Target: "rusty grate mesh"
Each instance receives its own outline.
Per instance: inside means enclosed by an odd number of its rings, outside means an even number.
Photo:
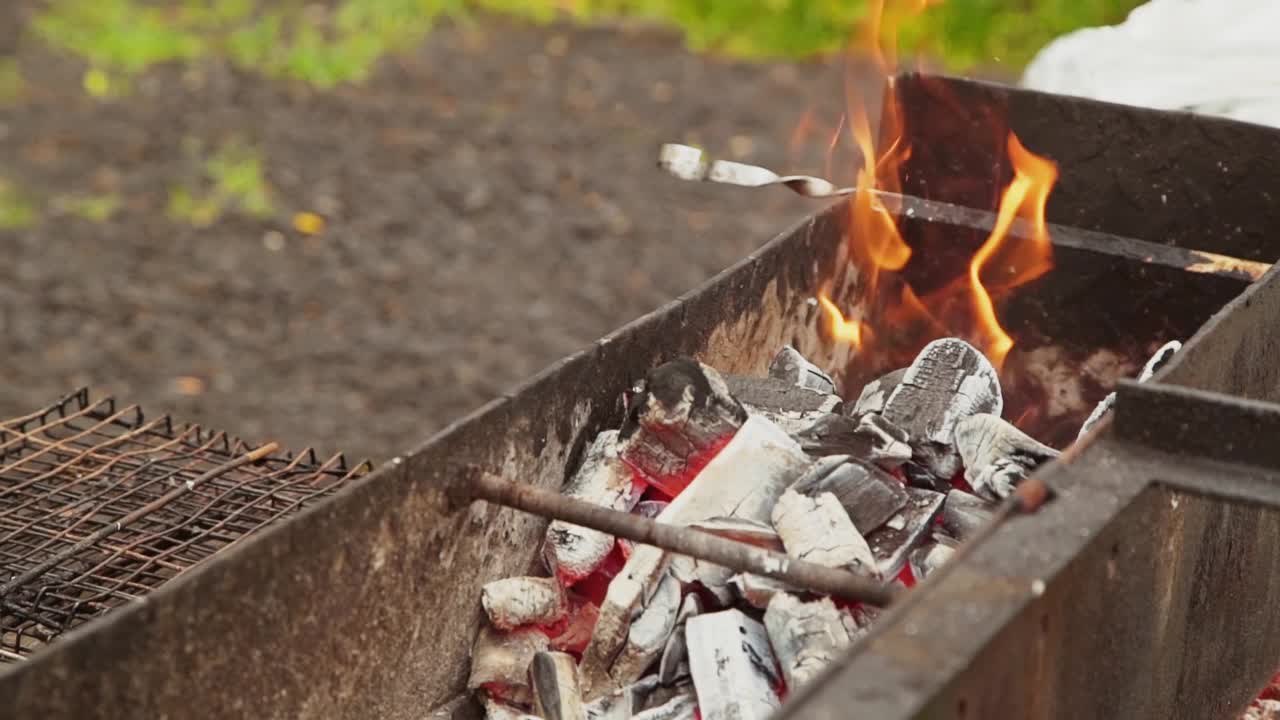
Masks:
[[[118,408],[111,398],[93,401],[84,388],[42,411],[0,423],[0,663],[21,660],[63,633],[150,592],[238,540],[328,494],[371,468],[367,462],[350,468],[341,454],[322,460],[310,449],[297,454],[276,452],[252,464],[242,458],[254,448],[227,434],[174,423],[168,415],[148,420],[137,406]]]

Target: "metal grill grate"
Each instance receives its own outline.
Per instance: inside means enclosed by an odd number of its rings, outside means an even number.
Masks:
[[[223,432],[211,432],[194,425],[176,425],[168,415],[148,421],[137,405],[118,409],[112,398],[92,401],[84,388],[44,410],[0,424],[0,663],[21,660],[63,633],[151,591],[233,543],[333,491],[371,468],[367,462],[350,469],[341,454],[321,461],[314,452],[272,454],[254,463],[244,461],[253,448]]]

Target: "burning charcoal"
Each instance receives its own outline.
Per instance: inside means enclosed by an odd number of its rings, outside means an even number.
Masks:
[[[788,489],[774,507],[772,518],[774,526],[782,540],[789,556],[830,567],[843,567],[862,574],[875,575],[876,561],[867,542],[858,531],[837,498],[832,493],[822,493],[812,498],[800,494],[792,489]]]
[[[729,585],[737,597],[744,601],[752,607],[759,609],[765,609],[774,596],[780,593],[791,592],[799,592],[797,589],[780,580],[764,576],[747,573],[734,574],[730,579]]]
[[[889,396],[901,383],[907,371],[907,368],[901,368],[878,378],[864,386],[857,401],[851,408],[850,415],[856,417],[871,413],[881,413],[884,409]]]
[[[702,720],[767,720],[781,704],[774,690],[781,681],[764,626],[737,610],[726,611],[700,615],[689,620],[686,629],[690,671],[696,691]]]
[[[1014,486],[1040,465],[1058,456],[1058,451],[1040,443],[1023,433],[1011,424],[993,415],[976,414],[958,422],[955,431],[955,444],[965,464],[965,478],[978,494],[989,498],[1002,499],[1012,493]]]
[[[925,579],[928,575],[948,561],[955,552],[953,547],[937,542],[932,542],[923,545],[909,553],[909,562],[913,576],[917,581]]]
[[[1253,702],[1244,712],[1240,717],[1240,720],[1280,720],[1280,701],[1267,699],[1258,699]]]
[[[588,720],[629,720],[643,709],[647,700],[658,686],[658,677],[652,675],[585,705],[585,709]]]
[[[921,351],[904,375],[901,382],[888,397],[882,415],[891,423],[907,432],[913,452],[911,461],[907,466],[908,477],[916,484],[945,491],[960,468],[960,456],[953,443],[956,424],[962,419],[978,413],[988,413],[998,416],[1004,406],[997,373],[985,356],[966,342],[952,337],[931,342]]]
[[[686,595],[681,605],[674,630],[670,635],[662,654],[657,677],[662,686],[670,686],[680,678],[682,671],[687,675],[687,648],[685,634],[688,620],[702,612],[702,605],[697,595],[692,593]]]
[[[599,433],[586,452],[582,464],[563,490],[567,496],[619,511],[629,511],[635,504],[639,496],[634,491],[631,470],[619,459],[617,447],[618,432],[610,430]],[[611,535],[556,520],[550,523],[544,540],[543,553],[547,567],[569,585],[589,575],[604,562],[615,540]]]
[[[962,491],[953,489],[947,493],[942,515],[942,527],[951,536],[962,541],[987,522],[993,514],[996,508],[994,503]]]
[[[880,610],[871,606],[858,605],[843,613],[841,618],[851,642],[860,638],[866,634],[879,615]]]
[[[772,360],[768,372],[769,376],[799,387],[834,396],[836,392],[836,384],[829,375],[810,362],[796,349],[788,345],[783,347]]]
[[[636,720],[694,720],[698,707],[698,699],[691,693],[683,693],[671,699],[662,705],[644,711],[634,716]]]
[[[541,652],[534,657],[530,670],[530,681],[533,688],[536,713],[546,720],[585,720],[586,716],[580,693],[578,671],[576,663],[573,657],[565,653]]]
[[[540,720],[537,715],[532,715],[517,708],[506,704],[494,698],[486,696],[483,702],[485,709],[485,716],[487,720]]]
[[[1170,341],[1157,350],[1144,366],[1138,377],[1138,382],[1144,382],[1151,378],[1182,346],[1181,341]],[[1078,435],[1078,439],[1083,437],[1113,408],[1116,400],[1116,393],[1112,392],[1107,395],[1095,408],[1084,422]]]
[[[630,625],[627,642],[619,655],[613,662],[610,673],[614,686],[625,686],[638,680],[662,653],[676,625],[678,614],[681,608],[681,585],[669,572],[661,580],[657,589],[637,618]]]
[[[796,434],[802,448],[812,456],[848,455],[872,463],[890,471],[912,458],[912,447],[907,443],[907,434],[876,413],[856,418],[835,414],[827,414]]]
[[[472,665],[467,687],[472,690],[480,688],[488,690],[495,697],[514,702],[526,703],[532,700],[528,683],[528,671],[535,655],[546,650],[550,644],[546,634],[536,629],[526,628],[504,633],[486,625],[481,630],[472,651]]]
[[[718,536],[775,551],[783,551],[782,543],[773,527],[764,522],[736,517],[715,517],[689,523],[688,526]]]
[[[583,653],[580,669],[584,697],[588,702],[609,693],[620,686],[613,683],[609,671],[615,659],[627,643],[631,621],[638,608],[656,592],[669,564],[669,556],[664,551],[651,546],[636,546],[625,566],[610,583],[590,641]]]
[[[875,465],[861,461],[846,455],[835,455],[820,459],[791,488],[797,492],[810,497],[826,492],[835,495],[860,533],[864,535],[879,527],[905,506],[908,497],[906,490],[899,481]]]
[[[524,625],[552,625],[566,616],[568,606],[560,583],[555,578],[513,577],[490,582],[483,587],[481,597],[483,607],[491,623],[499,629],[508,630]]]
[[[793,434],[806,427],[822,415],[840,412],[843,403],[839,395],[827,394],[800,387],[779,379],[728,375],[724,378],[732,395],[747,408],[749,414],[762,415],[776,423],[786,432]]]
[[[842,620],[842,614],[828,597],[805,603],[794,595],[783,593],[774,596],[764,616],[764,622],[771,645],[780,663],[788,691],[793,692],[814,677],[849,645],[849,635]]]
[[[647,375],[642,391],[634,399],[619,435],[621,459],[670,496],[677,496],[688,483],[698,464],[732,436],[747,419],[747,411],[730,393],[722,377],[712,368],[688,358],[683,358],[658,366]]]
[[[656,518],[670,503],[666,501],[651,501],[639,502],[633,510],[632,514],[651,519]],[[623,546],[625,555],[629,556],[634,547],[635,543],[630,540],[619,538],[618,543]]]
[[[888,578],[896,577],[906,565],[907,555],[926,538],[945,500],[944,494],[917,488],[907,488],[910,498],[907,506],[884,525],[867,536],[867,541],[871,548],[881,577]]]
[[[587,599],[579,595],[569,594],[568,602],[569,608],[566,619],[559,633],[552,636],[550,646],[552,650],[580,655],[584,651],[590,640],[598,618],[599,609]]]

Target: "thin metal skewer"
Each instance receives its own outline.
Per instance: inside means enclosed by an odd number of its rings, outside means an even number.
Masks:
[[[508,481],[482,472],[456,477],[450,490],[455,501],[479,499],[545,517],[571,523],[738,571],[771,577],[801,589],[876,606],[886,606],[899,594],[898,589],[847,571],[802,561],[758,547],[730,540],[693,528],[658,522],[647,518],[593,505],[558,493],[525,484]]]

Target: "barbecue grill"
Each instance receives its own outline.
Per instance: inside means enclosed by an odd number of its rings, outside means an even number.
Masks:
[[[882,615],[869,636],[787,701],[784,717],[1065,717],[1200,718],[1238,714],[1280,663],[1280,553],[1280,459],[1272,440],[1280,426],[1280,370],[1273,361],[1280,287],[1275,270],[1253,279],[1280,251],[1272,240],[1280,210],[1269,194],[1280,185],[1280,133],[1263,127],[1037,93],[966,80],[907,74],[894,83],[914,153],[902,169],[903,235],[922,262],[910,269],[920,283],[964,261],[988,231],[999,190],[1009,178],[1000,143],[1009,128],[1062,169],[1050,204],[1055,268],[1008,299],[1002,318],[1016,342],[1008,363],[1024,369],[1015,402],[1043,411],[1041,439],[1063,447],[1096,401],[1118,385],[1115,413],[1038,474],[1057,496],[1038,512],[1008,520],[933,574]],[[535,568],[545,520],[489,505],[454,506],[444,489],[471,467],[548,488],[560,487],[590,438],[623,419],[618,395],[660,362],[688,354],[726,373],[762,374],[777,348],[789,343],[843,384],[880,373],[832,338],[814,297],[820,290],[854,303],[860,269],[848,262],[846,211],[838,203],[796,226],[703,286],[576,353],[335,495],[224,550],[160,589],[75,630],[0,675],[0,689],[13,716],[47,718],[240,716],[420,718],[429,714],[473,717],[479,710],[463,693],[470,649],[482,617],[476,602],[481,584]],[[1187,338],[1185,346],[1153,379],[1140,384],[1124,382],[1162,342]]]

